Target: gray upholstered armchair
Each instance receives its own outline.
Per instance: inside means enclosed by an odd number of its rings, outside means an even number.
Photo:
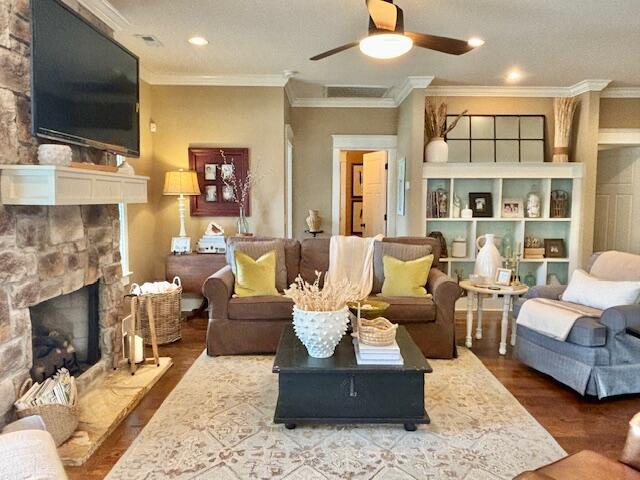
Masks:
[[[556,379],[582,394],[596,395],[600,398],[621,394],[640,393],[640,339],[627,332],[627,328],[640,328],[640,305],[636,304],[610,308],[604,311],[599,319],[584,317],[577,319],[565,342],[556,340],[521,325],[517,325],[516,357],[524,363]],[[640,255],[610,251],[593,255],[586,269],[590,274],[603,280],[624,281],[640,281]],[[540,297],[558,300],[566,286],[539,286],[531,289],[526,297],[517,302],[514,308],[516,316],[524,302],[532,298]]]

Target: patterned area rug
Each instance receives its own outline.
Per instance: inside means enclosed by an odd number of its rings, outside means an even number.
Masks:
[[[535,468],[561,457],[566,453],[468,349],[461,348],[459,359],[430,361],[435,372],[427,376],[426,403],[432,424],[419,426],[417,432],[406,432],[401,425],[302,426],[290,431],[271,422],[277,398],[277,378],[271,371],[273,356],[218,357],[213,358],[201,355],[109,474],[108,479],[214,479],[218,480],[257,479],[317,480],[338,479],[448,479],[508,479],[525,470]]]

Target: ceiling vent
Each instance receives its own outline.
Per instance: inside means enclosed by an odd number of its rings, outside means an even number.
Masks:
[[[161,47],[163,46],[162,42],[159,41],[158,38],[153,35],[149,34],[135,34],[134,36],[139,39],[143,41],[147,46],[154,47]]]
[[[364,86],[327,86],[325,90],[327,98],[383,98],[388,91],[388,87]]]

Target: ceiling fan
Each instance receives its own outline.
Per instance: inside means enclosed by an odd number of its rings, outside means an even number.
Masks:
[[[468,42],[463,40],[412,32],[404,31],[404,24],[403,9],[393,4],[393,0],[365,0],[369,15],[369,30],[368,35],[358,42],[349,43],[309,58],[313,61],[317,61],[359,45],[361,51],[368,56],[381,59],[388,59],[398,57],[408,52],[415,45],[420,47],[455,55],[460,55],[468,52],[484,43],[478,38]]]

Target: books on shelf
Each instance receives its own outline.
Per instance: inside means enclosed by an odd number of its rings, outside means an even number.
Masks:
[[[17,410],[23,410],[34,406],[41,405],[59,404],[64,405],[72,405],[75,401],[75,391],[72,387],[76,379],[70,375],[67,369],[62,368],[53,376],[48,378],[42,383],[35,383],[16,401],[14,405]]]
[[[355,337],[353,341],[356,358],[358,365],[403,365],[404,361],[398,345],[395,341],[392,345],[386,346],[375,346],[363,344]]]

